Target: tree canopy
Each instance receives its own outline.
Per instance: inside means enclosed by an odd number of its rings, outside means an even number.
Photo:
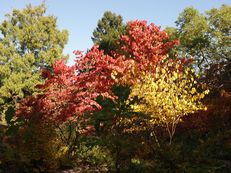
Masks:
[[[19,10],[15,9],[10,13],[6,15],[6,19],[0,24],[0,33],[1,31],[0,40],[0,105],[1,109],[8,103],[15,104],[19,100],[23,98],[27,95],[35,94],[37,84],[42,84],[43,80],[40,74],[42,68],[50,68],[54,62],[62,57],[62,51],[68,39],[68,32],[65,30],[59,30],[57,26],[57,18],[50,15],[46,15],[46,8],[44,4],[34,7],[28,5],[25,9]]]
[[[163,30],[158,26],[143,20],[130,21],[124,24],[121,16],[111,12],[107,11],[99,21],[92,38],[94,45],[84,53],[78,50],[73,52],[76,56],[75,62],[71,65],[67,65],[66,58],[61,58],[63,48],[67,40],[67,30],[60,31],[56,25],[56,18],[52,16],[46,16],[45,4],[35,7],[29,6],[22,10],[14,10],[0,26],[0,108],[1,114],[5,114],[6,125],[0,124],[0,171],[6,172],[13,168],[13,172],[52,172],[58,169],[67,168],[77,168],[79,172],[144,172],[230,172],[230,132],[231,123],[230,118],[231,106],[230,39],[230,6],[224,4],[218,9],[212,9],[203,14],[191,7],[185,9],[179,16],[176,22],[176,28],[170,27]],[[219,90],[218,94],[214,95],[215,88]]]
[[[219,9],[214,8],[205,12],[205,14],[202,14],[197,10],[191,7],[186,8],[179,16],[177,20],[176,19],[176,24],[177,28],[173,28],[169,27],[166,28],[166,32],[170,34],[175,38],[179,38],[181,44],[180,47],[181,53],[187,56],[190,56],[194,58],[197,66],[199,69],[203,70],[207,68],[216,63],[227,61],[230,61],[230,48],[229,50],[230,44],[230,32],[231,24],[230,20],[231,16],[231,7],[228,5],[222,5]]]
[[[93,32],[92,41],[96,44],[98,44],[100,49],[103,49],[105,53],[109,53],[112,51],[116,51],[117,46],[117,42],[120,36],[125,32],[125,27],[127,26],[123,23],[123,19],[122,16],[116,14],[109,11],[106,11],[103,15],[103,17],[98,21],[96,29]]]

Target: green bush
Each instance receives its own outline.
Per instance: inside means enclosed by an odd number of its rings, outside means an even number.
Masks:
[[[97,145],[89,147],[85,145],[81,145],[79,149],[78,150],[79,160],[80,158],[81,162],[86,164],[89,165],[90,169],[96,170],[102,172],[107,172],[114,166],[112,156],[110,152],[107,148]]]

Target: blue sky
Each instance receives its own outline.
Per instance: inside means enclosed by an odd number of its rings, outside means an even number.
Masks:
[[[65,47],[64,53],[70,55],[70,63],[73,61],[74,57],[72,53],[76,49],[85,51],[92,46],[91,36],[93,31],[97,25],[97,22],[102,16],[105,11],[109,10],[116,13],[121,15],[125,22],[136,19],[140,19],[157,24],[163,28],[167,26],[175,26],[174,22],[177,18],[180,12],[182,12],[184,8],[191,6],[197,9],[201,12],[203,12],[212,8],[217,8],[221,6],[221,4],[231,4],[231,0],[80,0],[46,0],[47,8],[47,14],[51,14],[58,17],[58,27],[61,29],[67,29],[69,32],[69,39],[68,43]],[[10,12],[14,7],[19,9],[24,8],[26,4],[39,5],[43,0],[0,0],[0,22],[4,19],[4,15]]]

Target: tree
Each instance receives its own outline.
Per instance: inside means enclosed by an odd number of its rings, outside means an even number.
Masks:
[[[42,93],[35,96],[29,97],[21,101],[18,111],[18,116],[22,116],[26,118],[33,116],[33,108],[35,108],[37,112],[41,114],[41,118],[45,121],[53,121],[58,123],[62,123],[68,120],[73,120],[85,114],[94,112],[102,109],[101,105],[97,103],[96,99],[100,96],[114,100],[115,97],[112,92],[111,89],[115,82],[111,75],[113,70],[119,74],[124,72],[127,64],[123,59],[114,59],[108,55],[104,55],[102,50],[98,50],[98,46],[94,46],[84,55],[78,51],[74,51],[77,57],[76,64],[70,67],[65,64],[65,59],[56,62],[53,66],[53,73],[46,70],[43,73],[47,79],[44,84],[40,85],[39,87]]]
[[[166,32],[168,32],[175,38],[179,38],[181,44],[180,47],[183,54],[185,56],[193,57],[196,61],[197,67],[202,68],[205,63],[205,62],[209,60],[204,56],[208,54],[208,49],[203,49],[207,47],[208,47],[210,43],[209,41],[209,37],[207,33],[209,29],[209,27],[206,18],[202,15],[195,9],[191,7],[189,7],[184,10],[179,16],[175,24],[179,27],[177,29],[171,28],[166,28]]]
[[[187,55],[192,57],[196,60],[196,64],[200,70],[204,70],[212,65],[217,63],[226,61],[230,59],[230,50],[227,48],[230,47],[230,42],[227,40],[230,40],[230,30],[231,26],[230,25],[231,9],[229,5],[223,5],[218,9],[215,8],[208,11],[204,14],[200,14],[197,10],[191,7],[185,9],[179,16],[176,22],[177,28],[173,28],[169,27],[166,28],[166,32],[170,34],[175,38],[179,38],[181,43],[180,48],[180,52]]]
[[[48,70],[43,71],[43,76],[48,79],[41,85],[39,87],[42,93],[35,96],[31,96],[24,99],[18,104],[18,108],[16,112],[17,116],[22,119],[28,124],[34,123],[40,126],[50,125],[50,131],[54,131],[54,133],[58,133],[68,149],[67,148],[70,158],[78,145],[79,147],[79,138],[95,129],[92,123],[94,117],[93,113],[99,112],[104,106],[96,101],[100,97],[109,99],[113,101],[116,97],[111,90],[116,81],[111,77],[112,71],[117,71],[117,74],[124,73],[124,68],[127,64],[120,59],[114,59],[108,55],[104,55],[102,50],[98,50],[98,46],[94,46],[85,54],[80,53],[82,52],[76,51],[74,52],[77,57],[76,64],[70,67],[65,64],[65,59],[57,61],[53,66],[53,72],[47,71]]]
[[[119,41],[120,45],[117,52],[116,51],[113,55],[114,58],[119,57],[124,57],[130,60],[130,63],[128,67],[127,74],[117,79],[123,83],[123,80],[126,84],[130,83],[131,84],[136,82],[140,75],[144,71],[155,71],[155,65],[165,59],[169,57],[168,53],[178,44],[178,40],[170,40],[168,34],[165,32],[160,30],[160,27],[152,23],[148,25],[147,21],[134,21],[128,22],[126,30],[126,34],[122,35]]]
[[[95,125],[95,129],[101,132],[105,129],[104,137],[111,142],[115,142],[112,147],[115,152],[116,167],[119,169],[120,164],[118,160],[123,145],[130,142],[122,140],[127,137],[123,133],[124,128],[120,121],[127,117],[131,117],[130,108],[125,104],[130,92],[130,86],[133,84],[131,76],[139,78],[141,71],[147,71],[151,70],[150,64],[153,65],[167,57],[167,51],[177,43],[174,41],[165,42],[168,36],[153,24],[147,25],[146,21],[135,21],[129,23],[127,30],[128,35],[121,36],[119,40],[123,45],[118,52],[111,53],[111,55],[104,54],[104,50],[99,50],[99,46],[93,46],[85,55],[78,51],[73,52],[77,55],[76,64],[71,67],[66,66],[64,60],[56,62],[53,67],[53,72],[43,71],[47,79],[44,84],[40,85],[40,89],[43,91],[40,95],[28,97],[21,102],[17,111],[17,115],[22,118],[29,120],[35,116],[39,117],[39,124],[48,123],[59,125],[69,121],[73,123],[81,124],[81,127],[85,128],[87,124],[91,123]],[[124,78],[122,77],[131,74],[127,79],[127,83],[120,81]],[[137,73],[133,72],[134,68],[139,69]],[[134,32],[138,30],[140,32]]]
[[[154,74],[146,72],[142,73],[142,78],[136,83],[132,86],[132,90],[130,96],[131,101],[135,96],[141,101],[132,106],[135,111],[141,112],[150,115],[149,124],[156,126],[161,126],[165,127],[169,135],[170,145],[174,134],[177,125],[182,119],[186,115],[194,113],[199,110],[203,110],[207,108],[202,104],[200,100],[204,98],[205,94],[208,94],[208,90],[202,89],[200,85],[197,82],[196,76],[193,70],[187,67],[184,67],[180,61],[169,61],[156,66]]]
[[[231,7],[228,5],[223,5],[219,8],[214,8],[205,12],[204,14],[200,14],[197,10],[191,7],[184,10],[179,16],[176,22],[177,28],[168,27],[164,30],[169,33],[173,39],[179,38],[181,44],[177,48],[174,52],[179,55],[182,55],[186,57],[191,57],[194,61],[194,65],[197,71],[204,74],[203,79],[208,84],[211,89],[211,94],[217,94],[223,89],[227,90],[229,88],[231,76],[230,75],[230,59],[231,55],[230,50],[230,42],[231,24],[230,20],[231,16]]]
[[[92,40],[95,44],[98,44],[100,49],[103,49],[106,54],[110,53],[111,51],[115,51],[117,47],[117,43],[116,43],[120,37],[120,35],[124,34],[125,30],[125,24],[123,24],[123,20],[121,16],[116,14],[109,11],[106,11],[103,16],[98,22],[96,29],[93,31],[93,35]]]
[[[231,59],[231,54],[230,49],[231,43],[230,43],[231,23],[231,6],[227,5],[223,5],[218,9],[214,8],[206,12],[207,18],[210,28],[209,33],[210,31],[211,51],[212,56],[213,54],[213,59],[218,62],[223,61],[230,61]]]
[[[0,36],[0,109],[2,112],[5,106],[11,104],[14,106],[16,102],[28,95],[32,95],[37,91],[36,86],[42,83],[43,79],[40,74],[40,70],[44,68],[50,68],[56,59],[61,58],[64,46],[67,42],[68,34],[66,30],[60,31],[57,27],[57,18],[53,16],[45,16],[46,8],[44,4],[34,7],[28,5],[24,10],[13,10],[12,13],[6,15],[7,19],[2,22],[0,26],[1,35]]]
[[[227,5],[223,5],[218,9],[214,8],[206,12],[208,21],[210,26],[210,40],[211,44],[209,48],[210,50],[210,57],[212,63],[211,63],[210,67],[206,72],[206,77],[205,79],[209,85],[215,92],[217,91],[221,92],[223,90],[229,91],[230,89],[231,77],[231,49],[230,51],[231,43],[230,41],[231,37],[230,35],[231,31],[231,6]]]

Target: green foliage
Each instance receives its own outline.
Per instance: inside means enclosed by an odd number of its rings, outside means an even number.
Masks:
[[[106,11],[103,16],[98,22],[96,29],[94,30],[92,40],[94,43],[99,45],[100,49],[104,50],[106,54],[108,54],[112,51],[116,51],[117,46],[117,42],[120,37],[125,31],[125,25],[123,24],[123,20],[121,16],[116,14],[109,11]]]
[[[46,8],[44,4],[34,7],[28,5],[25,9],[19,10],[15,9],[10,13],[6,15],[6,19],[0,24],[0,116],[1,114],[0,124],[6,124],[9,126],[5,130],[1,132],[3,136],[1,139],[3,148],[2,157],[4,158],[2,164],[4,168],[8,168],[13,171],[17,172],[28,170],[28,172],[34,172],[58,168],[60,155],[59,148],[62,143],[58,140],[55,128],[51,125],[40,124],[37,122],[28,122],[28,124],[20,118],[16,118],[15,113],[18,102],[23,98],[29,95],[33,95],[40,92],[37,86],[43,83],[44,79],[41,75],[41,69],[45,69],[50,70],[51,65],[57,60],[61,58],[64,46],[67,42],[68,33],[66,30],[60,31],[57,27],[57,18],[46,14]]]
[[[208,11],[204,14],[200,14],[197,10],[191,7],[185,9],[179,16],[176,22],[177,28],[172,28],[170,27],[166,28],[166,32],[168,32],[174,38],[179,38],[181,44],[178,53],[194,58],[196,62],[197,67],[202,71],[206,68],[210,67],[213,64],[230,60],[231,55],[230,52],[230,45],[231,11],[231,7],[228,5],[222,5],[219,9],[214,8]]]
[[[210,27],[210,31],[211,50],[212,54],[214,57],[213,58],[219,61],[220,60],[224,61],[227,60],[231,61],[231,53],[230,49],[231,43],[230,41],[231,37],[230,35],[231,31],[231,6],[229,5],[223,5],[218,9],[214,8],[206,12],[207,18]]]
[[[129,22],[125,27],[121,16],[106,11],[93,33],[92,41],[104,51],[107,56],[95,46],[93,51],[89,51],[87,62],[82,59],[76,64],[83,67],[81,72],[85,75],[76,75],[74,67],[67,67],[63,61],[52,70],[51,64],[61,56],[63,47],[67,40],[67,32],[58,30],[56,24],[56,18],[52,16],[44,16],[46,9],[44,5],[36,7],[29,6],[23,10],[14,10],[0,26],[0,109],[9,128],[0,125],[0,171],[7,172],[50,172],[60,168],[71,168],[76,167],[81,172],[137,172],[141,173],[164,172],[179,173],[227,172],[231,169],[230,120],[230,87],[220,93],[212,102],[210,97],[204,104],[204,98],[208,93],[205,81],[216,79],[213,75],[221,77],[221,82],[217,82],[215,86],[222,86],[224,90],[225,82],[230,85],[230,6],[224,5],[217,9],[212,9],[203,14],[192,8],[186,8],[180,15],[176,23],[178,28],[165,28],[170,37],[156,26],[152,24],[148,26],[146,21]],[[43,88],[47,95],[51,96],[50,100],[39,94],[38,101],[32,104],[33,100],[28,99],[21,105],[21,117],[16,120],[15,115],[20,109],[15,109],[16,103],[26,96],[38,93],[36,86],[44,81],[39,72],[42,68],[56,71],[59,76],[53,73],[54,80],[49,81]],[[210,77],[200,78],[190,65],[188,60],[177,57],[194,57],[196,65],[203,71],[209,66]],[[78,104],[83,101],[82,107],[98,106],[97,111],[87,110],[80,114],[74,105]],[[57,122],[49,118],[57,113],[62,117],[67,117],[65,121]],[[110,79],[112,83],[105,94],[100,94]],[[182,44],[172,51],[177,42],[178,37]],[[90,62],[97,64],[89,71]],[[48,120],[40,118],[47,114]],[[171,136],[177,131],[173,142]],[[75,82],[72,77],[79,77]],[[84,95],[89,92],[89,99]],[[126,58],[134,58],[130,62]],[[114,97],[106,97],[108,93]],[[96,72],[89,76],[96,68]],[[206,106],[209,111],[205,112]]]
[[[28,95],[35,94],[37,91],[36,86],[44,82],[39,71],[43,68],[49,68],[55,60],[61,58],[64,46],[67,42],[68,34],[66,30],[61,31],[57,29],[57,19],[53,16],[45,16],[46,9],[45,5],[43,4],[36,7],[29,5],[24,10],[14,10],[10,13],[6,15],[6,19],[0,24],[0,95],[0,101],[1,113],[9,102],[13,105],[21,99]]]
[[[10,124],[12,119],[15,115],[15,111],[13,107],[11,106],[12,107],[8,107],[7,111],[5,112],[6,116],[5,117],[7,124]]]
[[[93,170],[103,172],[108,172],[114,166],[113,164],[113,160],[112,156],[110,152],[107,148],[102,147],[98,145],[96,145],[92,147],[88,147],[84,145],[82,145],[78,150],[79,159],[83,161],[88,163],[90,166],[90,170]]]

